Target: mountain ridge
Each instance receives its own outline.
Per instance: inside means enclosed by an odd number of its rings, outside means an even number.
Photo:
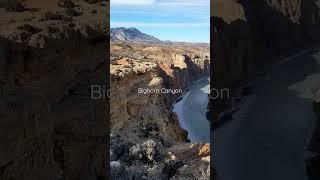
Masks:
[[[123,42],[140,43],[156,44],[175,45],[183,45],[181,46],[190,45],[198,45],[207,46],[211,43],[201,42],[186,42],[180,41],[182,42],[166,40],[161,40],[151,35],[142,32],[136,28],[134,27],[127,28],[125,27],[116,27],[114,28],[110,28],[110,40],[114,42],[117,41]]]
[[[128,28],[122,27],[118,27],[116,28],[110,28],[110,39],[113,41],[120,41],[137,42],[141,42],[154,43],[158,43],[162,42],[162,41],[155,37],[151,35],[146,34],[142,32],[136,28],[132,27]]]

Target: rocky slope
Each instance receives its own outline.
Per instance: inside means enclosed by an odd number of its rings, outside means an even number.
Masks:
[[[110,95],[111,103],[111,164],[112,174],[114,179],[130,179],[134,177],[138,179],[177,179],[187,177],[190,179],[209,179],[210,149],[208,145],[197,145],[187,143],[187,132],[181,128],[176,115],[171,110],[171,105],[181,94],[173,94],[157,92],[144,94],[138,92],[139,88],[156,90],[167,89],[185,89],[192,81],[197,79],[202,76],[208,75],[209,65],[209,48],[170,47],[158,45],[147,45],[124,43],[111,44],[111,91]],[[188,158],[183,157],[184,152],[194,154]],[[206,155],[202,155],[204,150]]]
[[[92,84],[106,85],[105,72],[105,62],[107,31],[103,16],[97,16],[106,13],[106,7],[96,2],[73,1],[41,1],[38,5],[37,1],[30,0],[21,8],[14,5],[9,8],[0,8],[0,124],[0,179],[6,180],[13,179],[107,179],[107,173],[105,163],[107,155],[105,132],[107,128],[106,113],[108,108],[105,99],[95,100],[91,99],[89,89]],[[46,2],[55,6],[46,6]]]

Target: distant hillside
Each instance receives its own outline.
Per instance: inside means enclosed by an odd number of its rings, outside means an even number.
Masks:
[[[111,28],[110,31],[110,37],[112,41],[119,41],[136,42],[155,43],[161,43],[161,40],[158,39],[150,35],[145,34],[135,28],[127,28],[121,27],[119,28]]]

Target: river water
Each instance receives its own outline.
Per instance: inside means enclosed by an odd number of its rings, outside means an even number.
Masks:
[[[209,78],[207,77],[194,82],[187,93],[183,97],[180,101],[175,104],[173,110],[177,115],[181,126],[188,131],[188,137],[192,143],[210,143],[210,124],[206,117],[206,112],[208,103],[209,85]]]
[[[212,132],[214,140],[213,158],[219,179],[224,180],[308,180],[305,165],[305,150],[312,132],[312,128],[313,124],[316,120],[313,110],[312,99],[308,97],[313,88],[318,86],[313,86],[313,78],[315,74],[320,72],[320,65],[316,62],[320,60],[313,56],[313,52],[300,54],[287,58],[280,63],[273,66],[264,77],[258,77],[252,87],[252,94],[248,96],[241,106],[239,110],[232,115],[232,120]]]

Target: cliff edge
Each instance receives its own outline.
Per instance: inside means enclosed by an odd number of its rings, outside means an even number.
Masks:
[[[90,98],[90,86],[94,84],[101,85],[106,85],[107,81],[105,77],[106,59],[106,43],[108,29],[105,17],[109,5],[91,1],[43,1],[39,2],[31,0],[22,2],[27,4],[14,4],[18,1],[7,1],[15,3],[2,5],[0,9],[0,117],[1,124],[0,129],[0,179],[6,180],[13,179],[106,179],[107,175],[105,164],[107,157],[105,131],[107,127],[106,114],[108,106],[104,99],[94,100]],[[54,5],[46,7],[46,3]]]
[[[193,81],[203,76],[208,76],[209,70],[209,48],[197,47],[187,47],[155,45],[124,43],[111,43],[111,90],[110,94],[111,100],[111,152],[110,150],[112,179],[210,179],[210,149],[209,144],[191,144],[187,138],[187,131],[181,128],[176,114],[172,112],[172,105],[182,94]],[[166,93],[165,90],[179,90],[181,91]]]

